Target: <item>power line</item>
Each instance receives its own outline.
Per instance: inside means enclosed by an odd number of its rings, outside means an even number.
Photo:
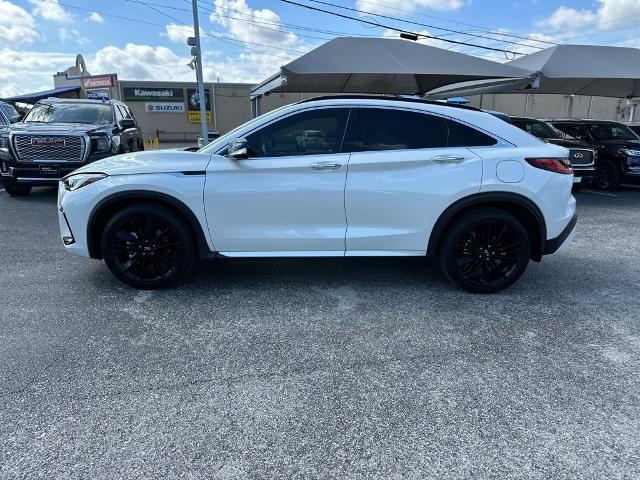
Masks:
[[[391,20],[428,28],[440,30],[453,33],[469,35],[469,33],[447,28],[398,18],[387,15],[376,13],[366,11],[320,0],[307,0],[316,3],[346,10],[368,15],[371,15]],[[481,35],[474,34],[473,37],[480,38],[506,43],[533,48],[543,49],[542,47],[513,41],[498,39]]]
[[[509,50],[484,46],[482,45],[459,41],[436,36],[428,35],[414,32],[363,19],[358,19],[358,18],[324,9],[303,4],[290,0],[281,0],[282,2],[301,7],[314,11],[320,12],[347,19],[384,28],[417,37],[420,37],[438,40],[449,43],[484,49],[486,50],[497,51],[507,54],[508,53],[515,55],[524,55],[523,53]]]

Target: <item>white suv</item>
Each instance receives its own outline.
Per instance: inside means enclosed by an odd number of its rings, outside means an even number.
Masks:
[[[137,288],[161,288],[181,281],[197,260],[209,257],[437,256],[446,276],[468,291],[487,293],[504,289],[520,278],[530,259],[537,260],[571,243],[576,222],[575,199],[571,196],[572,174],[565,148],[545,143],[514,126],[477,109],[430,102],[379,97],[322,97],[283,107],[244,124],[195,153],[175,151],[135,152],[92,163],[66,177],[59,185],[59,213],[61,233],[67,251],[77,255],[104,259],[115,277]],[[300,142],[300,137],[307,132],[321,132],[323,142]]]

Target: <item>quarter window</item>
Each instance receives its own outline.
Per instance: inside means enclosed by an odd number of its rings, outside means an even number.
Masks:
[[[273,157],[340,153],[349,110],[344,108],[326,108],[295,114],[273,123],[252,133],[246,137],[252,156],[259,157]]]
[[[448,147],[469,147],[492,146],[497,144],[497,140],[473,128],[458,122],[450,120],[446,121],[448,128]]]

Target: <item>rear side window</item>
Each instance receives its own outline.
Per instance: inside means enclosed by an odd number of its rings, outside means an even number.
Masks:
[[[446,121],[448,128],[448,147],[468,147],[491,146],[497,144],[497,140],[473,128],[458,122],[451,120]]]
[[[351,144],[353,151],[369,151],[447,147],[447,128],[444,118],[416,112],[388,109],[371,109],[363,109],[361,120],[358,125],[354,125],[354,129]]]
[[[589,136],[586,128],[582,125],[577,124],[573,124],[553,123],[552,125],[562,132],[565,139],[574,140],[585,141],[589,141]]]

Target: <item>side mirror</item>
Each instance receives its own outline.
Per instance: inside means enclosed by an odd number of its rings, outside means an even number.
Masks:
[[[235,140],[228,145],[228,157],[236,159],[245,159],[249,157],[249,147],[246,138],[241,137]]]
[[[20,122],[22,119],[23,118],[22,115],[15,115],[11,117],[10,118],[10,122],[11,124]]]
[[[135,121],[131,119],[122,119],[120,123],[121,129],[124,130],[137,127],[136,126]]]

